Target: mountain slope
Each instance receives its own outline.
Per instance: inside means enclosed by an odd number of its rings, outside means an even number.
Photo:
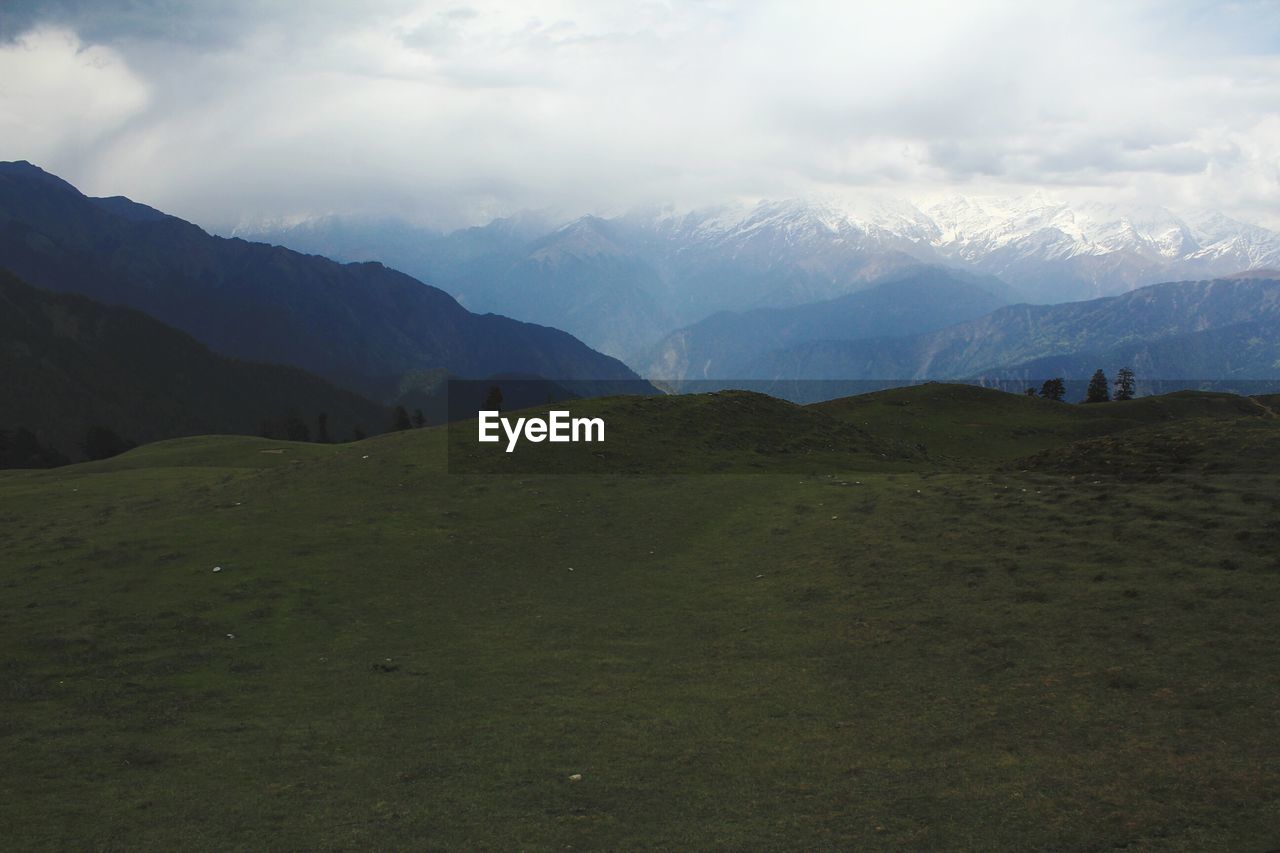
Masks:
[[[1280,336],[1275,333],[1276,319],[1271,318],[1176,335],[1151,341],[1142,341],[1091,351],[1044,357],[990,372],[988,378],[1024,378],[1031,379],[1055,376],[1083,378],[1099,367],[1129,366],[1143,379],[1176,380],[1280,379]]]
[[[673,325],[657,298],[664,287],[656,270],[621,245],[614,227],[601,219],[587,218],[574,222],[526,246],[523,255],[492,275],[475,275],[474,267],[468,267],[466,283],[461,284],[467,304],[510,314],[532,322],[553,324],[562,327],[604,352],[623,359],[646,349]]]
[[[643,371],[648,377],[665,380],[752,378],[749,367],[762,353],[820,340],[851,340],[912,335],[932,331],[984,315],[1009,302],[1008,289],[1001,281],[938,267],[921,267],[895,275],[869,289],[825,301],[784,308],[763,308],[740,313],[722,312],[667,336],[644,363]]]
[[[1044,358],[1117,350],[1203,331],[1256,323],[1254,330],[1267,341],[1240,352],[1234,360],[1208,359],[1198,368],[1199,375],[1231,375],[1239,379],[1272,376],[1269,358],[1280,327],[1280,279],[1234,278],[1200,282],[1178,282],[1150,286],[1119,296],[1051,306],[1017,305],[1004,307],[982,318],[925,335],[885,340],[816,342],[766,354],[753,363],[751,377],[797,379],[910,379],[971,377]],[[1178,378],[1179,365],[1148,362],[1147,378]]]
[[[470,307],[503,312],[534,321],[542,305],[529,295],[545,290],[562,312],[581,311],[571,329],[593,345],[627,351],[609,322],[643,331],[669,321],[661,335],[720,312],[791,306],[835,298],[859,290],[914,263],[945,264],[1002,280],[1020,291],[1025,302],[1056,303],[1114,295],[1156,282],[1215,278],[1242,270],[1280,266],[1280,234],[1215,212],[1193,211],[1178,214],[1160,207],[1067,203],[1037,192],[1020,198],[950,197],[919,203],[878,197],[832,202],[808,200],[763,201],[754,205],[725,205],[680,212],[667,209],[638,210],[610,219],[586,217],[556,228],[544,217],[526,215],[444,235],[391,222],[363,223],[330,217],[289,226],[265,225],[243,231],[308,251],[323,249],[347,260],[377,259],[442,286]],[[607,235],[610,252],[576,253],[579,264],[560,293],[519,268],[542,245],[585,231]],[[620,289],[630,298],[614,302],[607,295]],[[653,304],[636,300],[638,290]]]
[[[556,379],[631,380],[637,377],[619,361],[595,352],[563,331],[495,316],[471,314],[446,293],[375,263],[345,265],[273,246],[213,237],[191,224],[122,199],[92,200],[57,178],[27,163],[0,164],[0,263],[35,285],[137,308],[188,333],[219,352],[248,359],[299,366],[363,393],[389,398],[405,372],[441,367],[458,376],[476,377],[515,371]]]
[[[682,216],[633,214],[608,220],[587,215],[537,235],[532,217],[439,235],[422,229],[411,239],[404,224],[351,222],[331,217],[286,227],[271,225],[237,232],[308,251],[323,248],[346,260],[376,258],[440,285],[472,310],[492,310],[535,322],[554,321],[593,346],[638,364],[665,335],[717,312],[800,305],[853,293],[904,268],[918,265],[920,260],[902,250],[910,240],[867,243],[847,227],[838,228],[833,214],[797,202],[760,206],[739,222],[739,211],[701,211]]]
[[[69,458],[83,458],[81,445],[90,426],[105,426],[130,442],[146,442],[183,435],[214,433],[257,434],[267,422],[292,414],[306,423],[313,437],[318,433],[317,415],[327,413],[329,434],[336,439],[350,437],[356,428],[379,433],[390,420],[387,409],[297,368],[247,362],[217,355],[194,339],[136,310],[103,305],[76,294],[58,294],[28,285],[0,269],[0,375],[4,375],[4,396],[0,411],[0,429],[26,428]]]
[[[243,234],[345,261],[380,261],[447,290],[471,311],[490,311],[564,329],[601,352],[621,358],[645,351],[674,326],[655,296],[664,290],[655,269],[618,243],[616,226],[591,216],[555,228],[537,215],[525,215],[443,235],[401,222],[329,216],[290,225],[274,225],[243,229]]]
[[[728,206],[675,215],[665,212],[647,215],[633,214],[616,220],[637,252],[659,270],[668,285],[664,306],[685,326],[721,311],[738,311],[766,307],[787,307],[831,299],[861,290],[906,268],[937,259],[931,252],[909,252],[915,244],[906,239],[871,237],[836,208],[801,201],[764,202],[749,208]]]

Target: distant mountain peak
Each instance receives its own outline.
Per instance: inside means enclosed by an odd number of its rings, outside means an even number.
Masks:
[[[816,252],[826,246],[872,254],[879,252],[904,252],[919,261],[947,263],[1002,278],[1045,303],[1118,293],[1158,281],[1212,277],[1250,268],[1280,265],[1280,233],[1212,211],[1196,211],[1183,216],[1160,206],[1135,204],[1070,203],[1039,189],[1017,197],[945,195],[915,203],[878,194],[850,201],[791,199],[697,209],[679,215],[667,209],[643,223],[638,215],[630,220],[670,239],[701,243],[740,253],[760,244]]]
[[[606,220],[593,216],[584,216],[565,224],[535,244],[530,254],[533,259],[541,261],[555,261],[570,257],[581,259],[599,256],[626,255],[626,251],[615,241],[610,223]]]

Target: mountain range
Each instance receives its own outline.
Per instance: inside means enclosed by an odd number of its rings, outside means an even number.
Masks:
[[[405,384],[431,370],[473,379],[506,372],[600,382],[603,390],[612,382],[634,382],[638,377],[621,362],[593,350],[563,331],[494,315],[473,314],[446,293],[378,263],[344,264],[278,247],[212,236],[190,223],[124,198],[95,199],[27,162],[0,163],[0,264],[31,284],[56,291],[80,293],[101,302],[132,307],[185,332],[222,355],[302,368],[373,399],[391,401],[406,392]]]
[[[969,204],[927,208],[883,205],[857,215],[811,204],[758,205],[749,209],[580,218],[557,228],[533,214],[434,237],[401,224],[332,219],[305,222],[287,231],[295,245],[343,255],[343,245],[372,253],[387,236],[397,263],[432,265],[438,275],[428,284],[374,261],[343,263],[277,246],[212,236],[189,223],[125,198],[94,199],[29,163],[0,164],[0,267],[43,289],[135,309],[208,348],[203,358],[212,388],[235,371],[209,360],[215,355],[309,371],[305,386],[318,392],[295,408],[352,411],[351,422],[372,417],[353,401],[317,406],[340,387],[370,399],[441,412],[443,380],[504,377],[507,385],[570,382],[577,396],[654,391],[618,358],[599,353],[553,324],[608,343],[658,383],[697,381],[775,383],[809,380],[904,382],[928,379],[1036,383],[1053,375],[1079,380],[1099,368],[1133,367],[1143,380],[1280,380],[1280,274],[1258,266],[1272,258],[1269,232],[1215,217],[1161,231],[1168,222],[1153,214],[1112,228],[1103,214],[1023,205],[1021,227],[992,232],[993,210]],[[1049,233],[1094,245],[1094,250],[1054,254],[1061,263],[1141,257],[1155,267],[1244,264],[1253,272],[1131,288],[1124,280],[1108,279],[1119,294],[1043,305],[1028,300],[1027,287],[974,269]],[[472,312],[435,284],[445,284],[470,305],[504,303],[534,323]],[[84,348],[85,335],[47,345],[107,365],[122,354]],[[29,358],[40,350],[16,327],[6,333]],[[179,435],[196,427],[174,421],[163,432]],[[1236,236],[1212,241],[1206,223]],[[70,397],[76,381],[48,380]],[[140,337],[174,341],[151,329]]]
[[[1101,366],[1110,371],[1127,364],[1148,380],[1278,379],[1280,371],[1280,273],[1262,273],[1206,281],[1166,283],[1148,286],[1117,296],[1056,305],[1010,304],[979,318],[925,334],[888,338],[814,341],[761,354],[747,369],[750,377],[769,380],[820,379],[889,379],[893,380],[1011,378],[1038,380],[1053,376],[1082,378]]]
[[[720,312],[789,307],[830,300],[877,285],[923,263],[999,278],[1013,290],[1013,301],[1051,304],[1118,294],[1156,282],[1205,279],[1246,270],[1280,266],[1280,234],[1212,211],[1173,212],[1155,207],[1068,204],[1039,193],[1016,199],[951,197],[918,203],[879,198],[852,206],[801,200],[725,206],[682,212],[667,209],[636,211],[610,218],[584,217],[557,225],[546,216],[526,214],[444,234],[400,223],[330,215],[288,223],[243,223],[236,233],[342,259],[383,261],[451,292],[466,306],[560,326],[600,350],[642,367],[663,337]]]

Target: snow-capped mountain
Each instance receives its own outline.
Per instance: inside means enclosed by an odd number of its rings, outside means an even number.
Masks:
[[[555,226],[536,216],[517,217],[444,235],[389,223],[333,217],[284,227],[239,228],[240,236],[267,240],[345,260],[379,260],[449,291],[471,310],[488,311],[564,328],[596,348],[625,359],[640,357],[667,334],[722,311],[784,308],[832,300],[876,285],[924,262],[998,278],[1013,288],[1012,301],[1050,304],[1119,294],[1152,283],[1210,278],[1253,269],[1280,267],[1280,234],[1212,211],[1173,212],[1159,207],[1071,204],[1039,192],[1014,199],[957,196],[911,201],[872,195],[852,201],[789,200],[688,210],[648,209],[610,218],[584,217]]]
[[[845,255],[844,264],[818,263],[819,267],[847,269],[848,254],[901,253],[923,262],[948,264],[999,277],[1022,291],[1030,301],[1051,303],[1118,293],[1158,281],[1204,277],[1280,265],[1280,234],[1215,212],[1193,211],[1181,216],[1161,207],[1092,204],[1072,205],[1038,192],[1016,199],[953,196],[919,203],[880,198],[854,205],[797,201],[763,202],[753,207],[721,207],[678,215],[667,213],[650,217],[647,224],[632,215],[632,224],[681,246],[682,252],[698,254],[711,251],[768,262],[798,262],[812,269],[817,258]]]
[[[937,236],[929,241],[931,248],[947,259],[1005,279],[1037,301],[1049,303],[1119,293],[1157,281],[1208,277],[1280,264],[1280,234],[1212,212],[1193,212],[1180,216],[1162,207],[1086,204],[1074,206],[1036,193],[1017,200],[953,197],[922,206],[922,211],[938,227]]]

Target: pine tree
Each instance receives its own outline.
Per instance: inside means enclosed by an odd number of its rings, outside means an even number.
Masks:
[[[412,423],[406,409],[399,405],[395,407],[392,423],[392,429],[396,431],[408,430],[412,427]]]
[[[328,430],[328,416],[326,412],[320,412],[317,417],[317,426],[316,441],[319,443],[330,443],[331,439]]]
[[[1136,392],[1136,384],[1134,371],[1128,367],[1122,367],[1118,373],[1115,382],[1115,393],[1114,400],[1119,401],[1125,401],[1134,399]]]
[[[414,410],[413,421],[413,425],[418,428],[425,426],[426,422],[425,416],[420,408]]]
[[[1040,393],[1043,398],[1055,401],[1062,401],[1065,396],[1065,383],[1063,378],[1059,377],[1044,381]]]
[[[1087,389],[1085,403],[1100,403],[1110,401],[1109,384],[1104,372],[1100,367],[1093,375],[1090,381]]]

